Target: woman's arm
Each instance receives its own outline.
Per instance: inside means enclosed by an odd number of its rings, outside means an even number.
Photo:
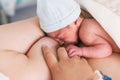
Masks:
[[[38,17],[34,17],[29,19],[19,21],[17,22],[12,23],[4,25],[1,25],[0,28],[0,43],[1,47],[0,45],[0,50],[10,50],[17,51],[21,53],[25,53],[33,43],[39,39],[44,36],[44,34],[42,30],[40,28],[39,24]]]

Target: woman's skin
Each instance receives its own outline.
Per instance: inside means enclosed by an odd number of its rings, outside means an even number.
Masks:
[[[19,21],[17,22],[4,25],[0,25],[0,34],[1,32],[0,37],[0,46],[1,44],[0,49],[3,50],[11,50],[15,51],[14,50],[21,53],[26,53],[27,51],[34,42],[43,36],[44,36],[44,34],[40,29],[38,19],[37,17],[33,17],[35,18],[31,18],[26,20]]]
[[[105,74],[113,78],[111,79],[113,80],[119,80],[120,78],[119,73],[120,75],[120,69],[119,71],[120,63],[120,53],[113,53],[112,55],[105,58],[99,59],[88,59],[87,58],[88,62],[94,70],[97,69],[101,71]]]
[[[9,77],[10,77],[10,80],[47,80],[48,77],[47,77],[43,75],[43,71],[40,71],[44,69],[45,70],[44,73],[46,73],[47,75],[48,67],[46,71],[46,65],[42,55],[38,56],[36,52],[35,51],[39,48],[33,48],[37,45],[32,46],[35,42],[44,36],[44,34],[40,29],[37,17],[33,17],[35,18],[32,18],[9,24],[3,25],[0,26],[0,46],[0,71]],[[32,55],[33,53],[34,55],[34,56]],[[36,61],[40,60],[39,61],[39,62]],[[27,55],[22,55],[25,54]],[[39,51],[38,53],[40,53]],[[36,67],[37,66],[39,67]]]
[[[54,41],[48,38],[44,38],[42,39],[40,38],[44,37],[44,33],[40,30],[37,16],[33,18],[29,19],[18,22],[13,23],[5,25],[1,25],[0,28],[0,66],[0,72],[1,72],[8,76],[12,80],[50,80],[50,75],[49,71],[42,54],[41,47],[41,46],[45,44],[46,45],[53,51],[53,53],[57,50],[55,50],[58,46],[58,44]],[[120,69],[119,71],[120,65],[120,54],[118,53],[113,53],[112,55],[106,58],[100,59],[88,59],[88,62],[94,70],[96,69],[100,70],[104,73],[110,76],[114,80],[119,80],[120,78],[119,73],[120,75]],[[34,45],[34,46],[31,45],[35,44]],[[19,54],[22,53],[24,54]],[[27,55],[22,55],[25,54]],[[51,46],[53,47],[50,47]]]

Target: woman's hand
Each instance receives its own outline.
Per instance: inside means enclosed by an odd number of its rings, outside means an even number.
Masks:
[[[65,49],[66,48],[59,48],[57,52],[57,58],[48,47],[45,46],[42,48],[45,59],[48,66],[51,72],[53,80],[90,80],[92,79],[94,74],[92,69],[84,58],[81,58],[77,56],[71,57],[73,58],[69,58]]]

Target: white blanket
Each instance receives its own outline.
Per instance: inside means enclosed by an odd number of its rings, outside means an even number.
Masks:
[[[9,78],[0,72],[0,80],[11,80]]]
[[[120,49],[120,0],[76,0],[80,5],[81,7],[85,9],[99,22],[106,31],[113,39],[119,47]]]

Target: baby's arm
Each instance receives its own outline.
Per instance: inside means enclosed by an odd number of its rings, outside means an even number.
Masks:
[[[104,39],[108,36],[102,27],[93,19],[87,19],[85,20],[84,21],[82,25],[81,24],[80,34],[79,32],[80,38],[85,45],[87,45],[87,47],[83,47],[82,50],[82,55],[86,57],[96,58],[100,58],[108,56],[111,54],[112,54],[112,48],[110,44],[109,44],[107,40]]]
[[[95,20],[91,19],[87,20],[84,20],[84,21],[81,26],[79,34],[80,36],[80,38],[82,41],[86,46],[87,47],[76,47],[72,45],[72,46],[67,47],[68,53],[69,55],[74,56],[72,55],[77,55],[86,57],[91,58],[100,58],[108,56],[111,54],[112,54],[112,48],[110,44],[106,41],[104,37],[105,37],[107,36],[105,32],[101,27]]]
[[[106,57],[112,54],[112,49],[109,43],[108,43],[103,39],[99,37],[97,37],[97,35],[95,40],[92,41],[94,42],[91,42],[91,45],[90,43],[88,47],[83,47],[81,48],[82,52],[82,55],[86,57],[95,58],[101,58]]]
[[[70,45],[67,47],[68,55],[70,56],[79,55],[77,56],[82,56],[90,58],[100,58],[108,56],[111,54],[112,54],[112,50],[110,45],[107,43],[99,43],[101,44],[96,44],[95,46],[95,44],[91,46],[85,47],[78,47],[74,45]]]

